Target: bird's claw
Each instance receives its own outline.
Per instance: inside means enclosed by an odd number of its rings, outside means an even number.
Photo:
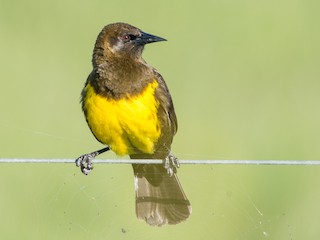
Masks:
[[[81,172],[86,175],[88,175],[93,168],[93,164],[92,160],[98,155],[97,152],[92,152],[94,153],[85,154],[81,156],[75,161],[76,165],[77,166],[81,168]]]
[[[164,167],[167,171],[167,172],[170,177],[175,173],[177,172],[177,168],[181,167],[180,166],[178,159],[172,154],[170,153],[164,160]]]
[[[110,146],[106,146],[106,147],[97,151],[86,154],[85,154],[81,156],[75,161],[76,165],[76,166],[81,167],[81,170],[83,174],[88,175],[93,168],[93,159],[100,154],[110,150],[111,149]]]

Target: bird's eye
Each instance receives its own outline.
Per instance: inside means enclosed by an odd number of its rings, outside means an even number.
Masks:
[[[123,38],[123,40],[127,42],[128,41],[130,40],[130,35],[125,34],[122,38]]]
[[[128,42],[132,40],[135,40],[137,37],[135,35],[131,34],[127,34],[123,35],[122,39],[126,42]]]

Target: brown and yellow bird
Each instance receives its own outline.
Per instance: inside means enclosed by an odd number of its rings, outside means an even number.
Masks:
[[[98,155],[111,149],[118,155],[129,155],[131,159],[163,159],[164,164],[133,164],[135,182],[136,204],[136,214],[139,219],[144,219],[149,225],[160,226],[167,224],[176,224],[188,218],[191,213],[191,206],[180,184],[175,170],[179,165],[177,160],[170,152],[173,137],[177,130],[177,120],[171,96],[164,80],[158,71],[146,63],[142,56],[143,49],[146,44],[165,40],[165,39],[146,33],[135,27],[125,23],[114,23],[104,27],[98,36],[94,48],[92,61],[93,69],[88,78],[82,91],[81,99],[82,107],[87,123],[96,139],[108,146],[98,151],[83,155],[76,160],[76,164],[81,167],[82,173],[87,174],[92,170],[92,159]]]

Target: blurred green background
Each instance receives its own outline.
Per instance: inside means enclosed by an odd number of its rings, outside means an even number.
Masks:
[[[0,78],[1,83],[0,106],[0,158],[75,158],[82,154],[101,148],[88,129],[79,105],[80,92],[91,69],[91,55],[96,36],[105,24],[120,21],[127,22],[153,34],[164,37],[170,41],[147,46],[143,57],[161,72],[168,84],[174,101],[179,122],[179,130],[173,145],[173,152],[181,159],[320,159],[320,108],[320,27],[320,2],[315,0],[241,1],[232,0],[166,1],[98,1],[20,1],[8,1],[0,0]],[[189,220],[179,225],[153,228],[137,220],[134,211],[133,173],[130,165],[97,165],[93,172],[85,178],[73,164],[1,164],[0,185],[0,225],[1,239],[98,239],[277,239],[320,239],[320,168],[316,166],[198,166],[183,165],[179,171],[179,177],[193,206],[193,212]],[[120,158],[111,153],[106,153],[101,158]]]

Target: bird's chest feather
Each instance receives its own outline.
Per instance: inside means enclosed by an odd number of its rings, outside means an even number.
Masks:
[[[94,88],[89,84],[84,88],[85,96],[83,102],[83,107],[89,127],[97,139],[104,144],[109,145],[116,154],[121,155],[131,154],[140,152],[152,154],[154,150],[154,146],[160,136],[161,132],[160,124],[157,115],[159,103],[155,98],[154,93],[158,85],[157,81],[153,81],[139,94],[130,97],[124,98],[118,100],[110,99],[95,93]]]

